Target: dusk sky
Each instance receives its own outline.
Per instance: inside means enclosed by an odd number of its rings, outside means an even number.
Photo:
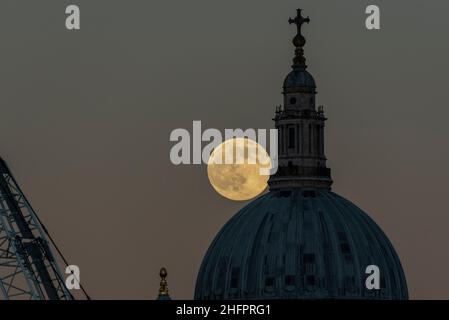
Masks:
[[[387,234],[400,258],[406,275],[410,297],[414,299],[449,299],[449,212],[448,207],[449,191],[448,104],[449,44],[447,40],[449,3],[443,0],[309,1],[249,1],[75,0],[1,0],[0,7],[0,104],[1,115],[0,154],[6,161],[35,209],[70,262],[80,267],[82,282],[93,299],[155,299],[159,286],[159,268],[167,267],[170,293],[174,299],[191,299],[201,261],[209,245],[222,226],[248,202],[233,202],[222,197],[209,184],[206,165],[175,166],[170,161],[170,132],[177,128],[191,129],[193,120],[201,120],[204,128],[273,128],[274,107],[282,103],[282,83],[291,66],[294,50],[291,40],[296,30],[286,22],[299,6],[312,21],[302,29],[308,41],[305,47],[308,69],[317,82],[317,104],[323,105],[327,119],[325,135],[326,154],[334,182],[333,190],[352,201],[370,215]],[[81,10],[81,30],[69,32],[65,27],[65,9],[68,4],[78,4]],[[381,8],[381,31],[368,31],[365,27],[365,7],[374,3]]]

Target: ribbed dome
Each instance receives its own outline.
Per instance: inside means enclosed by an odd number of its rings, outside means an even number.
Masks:
[[[315,89],[316,87],[315,81],[313,77],[309,72],[304,69],[295,69],[289,73],[285,79],[283,85],[284,89],[290,88],[301,87]]]
[[[195,299],[305,299],[314,298],[397,299],[407,299],[408,295],[405,277],[399,260],[389,240],[372,219],[360,209],[349,201],[326,189],[285,189],[271,192],[254,201],[238,212],[221,230],[211,245],[203,261],[197,280],[195,294]],[[365,272],[367,265],[376,265],[380,268],[381,290],[369,290],[364,286],[367,276]]]

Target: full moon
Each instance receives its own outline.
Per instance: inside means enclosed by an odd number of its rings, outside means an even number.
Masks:
[[[236,201],[244,201],[254,198],[263,192],[267,188],[269,176],[266,171],[261,174],[261,171],[270,169],[271,165],[270,157],[264,148],[256,142],[247,138],[233,138],[222,143],[212,152],[208,162],[208,176],[211,184],[216,191],[224,197]]]

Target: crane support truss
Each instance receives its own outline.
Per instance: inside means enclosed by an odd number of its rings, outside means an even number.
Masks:
[[[0,298],[9,299],[54,300],[67,300],[73,298],[65,286],[62,275],[51,251],[44,232],[45,228],[41,223],[11,173],[4,160],[0,158]]]

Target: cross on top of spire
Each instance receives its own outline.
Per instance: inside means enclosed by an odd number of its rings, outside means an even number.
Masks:
[[[289,24],[295,24],[297,27],[297,33],[293,40],[293,43],[296,48],[295,52],[295,56],[293,60],[293,64],[292,69],[305,69],[307,68],[306,64],[306,60],[304,56],[304,52],[303,48],[306,42],[306,40],[301,32],[302,26],[305,23],[309,23],[311,19],[307,16],[306,18],[302,16],[302,9],[297,9],[297,15],[294,19],[290,18],[288,19]]]
[[[290,18],[288,19],[289,24],[295,24],[297,27],[297,36],[303,37],[301,33],[301,29],[303,24],[305,23],[309,23],[310,21],[310,19],[308,15],[306,18],[302,16],[302,9],[297,9],[297,15],[294,19]]]

